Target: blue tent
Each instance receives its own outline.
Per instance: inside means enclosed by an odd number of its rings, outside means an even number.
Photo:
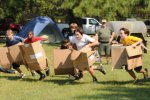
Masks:
[[[44,16],[39,16],[41,17],[37,17],[29,21],[22,29],[17,35],[22,37],[25,38],[27,37],[27,33],[30,31],[33,31],[35,36],[39,36],[46,35],[49,37],[48,42],[58,43],[58,42],[62,41],[63,37],[62,32],[61,34],[60,30],[56,24],[56,23],[52,21],[53,20],[48,17]]]

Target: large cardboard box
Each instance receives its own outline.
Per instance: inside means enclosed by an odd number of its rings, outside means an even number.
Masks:
[[[34,70],[41,70],[46,69],[47,65],[48,67],[47,58],[45,52],[40,42],[38,41],[33,43],[27,44],[25,44],[21,46],[20,47],[21,52],[23,56],[24,61],[29,69]]]
[[[81,52],[79,56],[76,60],[73,61],[74,66],[79,69],[82,70],[86,70],[90,68],[90,66],[92,66],[95,62],[96,60],[95,51],[91,51],[90,49],[85,48],[79,51]]]
[[[0,66],[4,68],[5,69],[10,69],[12,61],[11,62],[9,51],[8,53],[8,48],[6,47],[0,47]]]
[[[117,45],[112,45],[111,52],[112,50],[112,69],[122,69],[122,66],[127,65],[128,65],[128,69],[133,69],[139,66],[142,66],[142,56],[138,54],[140,53],[139,52],[135,53],[135,55],[131,57],[127,56],[130,55],[130,54],[133,55],[130,53],[129,55],[128,53],[129,52],[135,52],[131,49],[133,48],[128,48],[132,51],[130,51],[127,52],[127,50],[125,46],[120,45],[116,44]],[[134,56],[137,55],[139,56]]]
[[[69,74],[74,75],[75,73],[74,65],[73,64],[73,60],[72,62],[70,58],[71,52],[71,50],[67,49],[54,49],[53,52],[53,56],[54,60],[53,58],[54,69],[55,75],[60,75]]]
[[[9,51],[12,62],[14,62],[21,65],[24,64],[23,61],[22,54],[21,53],[18,45],[15,45],[8,47],[8,51]]]
[[[139,56],[137,55],[142,55],[143,53],[141,45],[138,45],[140,46],[136,46],[134,49],[132,46],[126,46],[126,50],[128,55],[128,57]]]

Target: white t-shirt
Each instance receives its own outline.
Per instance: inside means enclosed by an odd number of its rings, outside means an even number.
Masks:
[[[71,43],[76,44],[78,50],[79,50],[89,43],[92,42],[94,42],[96,40],[94,39],[89,36],[85,34],[83,34],[83,36],[81,40],[77,40],[75,36],[70,36],[69,39]]]

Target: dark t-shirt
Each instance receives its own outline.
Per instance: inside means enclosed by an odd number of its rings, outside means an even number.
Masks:
[[[20,43],[18,42],[23,42],[25,40],[23,38],[18,36],[14,36],[13,39],[14,40],[11,40],[7,38],[6,39],[6,45],[7,47]]]
[[[102,27],[97,31],[98,37],[98,41],[101,42],[109,42],[111,35],[112,31],[107,27],[103,28]]]

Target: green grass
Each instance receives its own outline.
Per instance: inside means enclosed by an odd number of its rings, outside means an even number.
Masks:
[[[24,79],[20,80],[17,78],[18,74],[10,74],[0,73],[0,100],[118,100],[148,100],[150,95],[150,78],[147,80],[143,80],[143,75],[141,74],[136,74],[140,80],[138,84],[133,84],[133,80],[125,70],[117,70],[111,71],[111,64],[105,66],[107,73],[107,75],[103,75],[99,72],[95,70],[95,75],[97,76],[99,83],[97,84],[93,84],[90,76],[88,72],[84,72],[84,76],[83,80],[78,81],[74,81],[74,80],[68,77],[68,75],[63,75],[59,76],[54,75],[53,64],[52,65],[53,57],[52,53],[53,49],[57,47],[57,45],[52,45],[44,44],[43,46],[46,52],[51,70],[51,76],[49,77],[45,77],[47,78],[42,81],[38,81],[39,76],[36,73],[36,77],[32,77],[30,73],[26,70],[24,66],[21,66],[21,69],[25,72],[26,76]],[[144,54],[144,67],[146,67],[150,70],[150,52],[146,53],[148,54]],[[150,43],[148,40],[148,47],[150,47]],[[149,38],[146,39],[150,40]]]

